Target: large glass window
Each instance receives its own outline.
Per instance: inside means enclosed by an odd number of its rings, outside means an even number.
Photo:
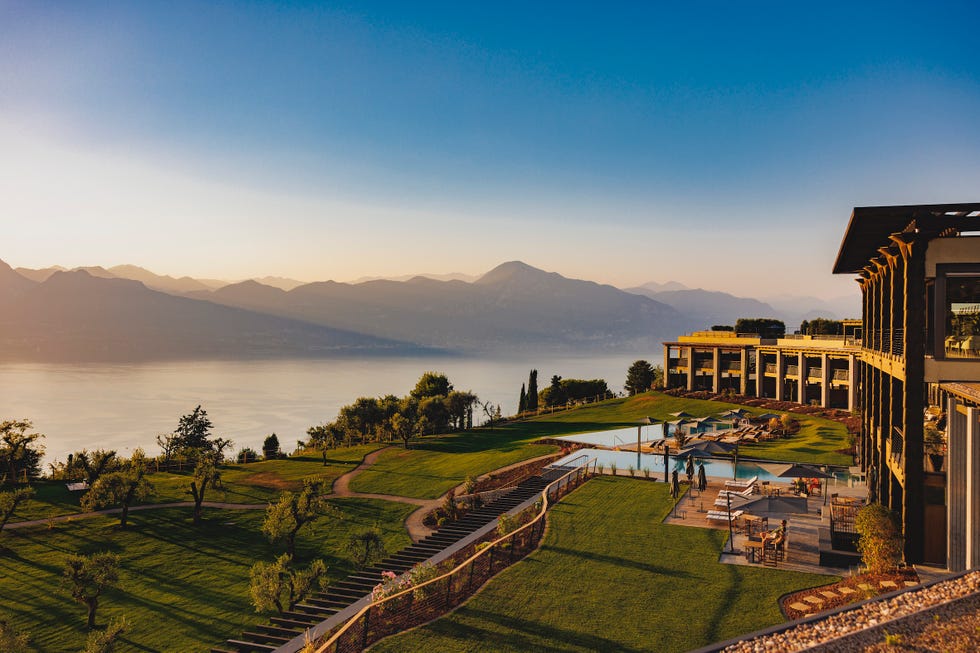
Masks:
[[[945,307],[946,325],[944,345],[945,357],[950,358],[980,358],[980,276],[965,276],[949,275],[946,279],[946,290]]]

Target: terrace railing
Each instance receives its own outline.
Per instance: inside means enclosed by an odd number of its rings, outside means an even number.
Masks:
[[[376,601],[365,607],[337,630],[324,642],[315,648],[315,653],[358,653],[374,642],[445,614],[473,595],[492,576],[522,558],[535,549],[543,536],[547,511],[556,502],[596,474],[597,459],[592,458],[552,482],[542,491],[540,503],[519,516],[529,520],[511,533],[482,543],[473,543],[452,559],[461,561],[449,571],[437,577]]]

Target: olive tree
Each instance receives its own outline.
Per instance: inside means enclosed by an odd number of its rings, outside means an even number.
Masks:
[[[32,488],[21,488],[7,492],[0,492],[0,532],[1,534],[6,524],[20,505],[34,497],[34,491]]]
[[[306,570],[291,569],[292,556],[288,553],[280,556],[272,563],[257,562],[250,569],[250,596],[257,612],[276,610],[281,614],[308,596],[313,590],[325,588],[328,582],[326,564],[320,559],[314,560]]]
[[[266,516],[261,529],[273,543],[285,542],[287,553],[292,559],[295,555],[295,546],[296,536],[303,527],[313,522],[321,516],[332,510],[322,496],[326,490],[322,481],[318,479],[306,479],[302,490],[298,494],[290,491],[283,492],[278,501],[269,505],[266,511]]]
[[[118,556],[110,552],[101,552],[89,556],[71,555],[66,559],[63,571],[63,584],[69,592],[74,600],[85,605],[88,611],[87,624],[90,629],[96,626],[96,612],[101,594],[108,588],[117,586],[119,579],[119,571],[120,565]]]
[[[215,463],[214,455],[202,456],[198,461],[194,470],[190,484],[190,489],[194,502],[193,521],[194,525],[199,525],[202,517],[202,506],[208,486],[216,486],[220,481],[220,473]]]
[[[141,448],[133,451],[132,457],[122,465],[120,470],[101,476],[82,498],[81,502],[83,509],[90,510],[116,505],[121,506],[120,523],[121,528],[126,528],[129,509],[132,504],[141,501],[153,493],[153,487],[146,478],[146,458]]]

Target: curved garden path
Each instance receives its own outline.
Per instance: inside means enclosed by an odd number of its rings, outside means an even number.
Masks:
[[[406,518],[405,527],[413,541],[418,541],[431,534],[435,531],[423,523],[424,516],[439,506],[448,492],[435,499],[422,499],[397,495],[357,492],[350,489],[350,484],[354,477],[373,465],[384,452],[395,447],[389,446],[374,451],[366,455],[360,464],[354,469],[342,475],[335,480],[332,487],[332,496],[345,497],[371,498],[412,504],[420,506]]]
[[[395,447],[390,446],[368,453],[357,467],[335,479],[330,496],[341,497],[369,498],[411,504],[420,506],[405,519],[405,527],[413,541],[418,541],[435,532],[423,523],[424,517],[431,511],[440,506],[449,493],[448,491],[436,499],[423,499],[398,495],[356,492],[350,489],[350,484],[353,478],[375,464],[382,453]],[[5,529],[15,529],[121,513],[123,508],[110,508],[94,511],[62,515],[40,519],[6,524]],[[252,503],[247,504],[204,501],[201,507],[230,510],[264,510],[268,507],[267,503],[256,504]],[[129,508],[130,512],[153,509],[168,508],[193,507],[193,501],[135,505]],[[503,472],[516,467],[549,457],[555,454],[548,454],[518,462],[484,473],[489,474]],[[457,493],[463,489],[463,483],[449,491]]]

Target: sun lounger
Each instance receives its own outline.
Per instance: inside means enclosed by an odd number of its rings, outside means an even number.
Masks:
[[[711,510],[707,512],[707,519],[714,521],[729,521],[729,513],[726,511]],[[736,520],[745,512],[741,510],[731,511],[731,520]]]
[[[67,483],[66,486],[69,491],[84,491],[89,489],[88,483],[85,481],[81,481],[79,482]]]
[[[747,480],[730,480],[725,482],[726,489],[744,490],[753,486],[758,481],[758,476],[755,476]]]

